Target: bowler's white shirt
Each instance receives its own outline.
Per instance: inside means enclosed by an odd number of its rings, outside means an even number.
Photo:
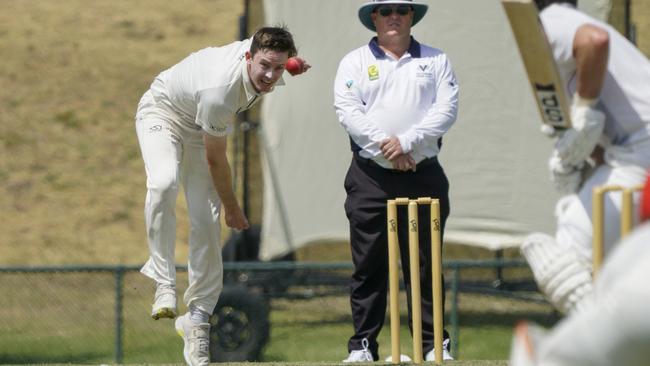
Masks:
[[[650,138],[650,61],[634,46],[609,25],[586,15],[567,4],[555,4],[546,8],[539,14],[551,45],[561,78],[565,82],[568,95],[574,95],[576,88],[576,66],[573,54],[573,41],[578,28],[585,24],[592,24],[608,31],[610,39],[609,58],[607,73],[600,96],[599,106],[606,114],[605,134],[613,145],[626,145]]]
[[[446,55],[441,50],[419,44],[412,38],[409,50],[398,60],[383,52],[374,37],[369,44],[352,51],[341,60],[336,76],[334,88],[334,106],[339,120],[353,141],[362,149],[359,153],[362,157],[371,158],[386,168],[392,168],[392,164],[382,156],[380,145],[381,141],[391,136],[397,136],[404,152],[410,153],[416,162],[435,156],[439,153],[438,140],[451,127],[457,116],[459,87],[450,63]]]
[[[180,62],[159,74],[151,85],[151,91],[157,103],[161,103],[178,117],[172,121],[194,129],[202,129],[207,133],[217,136],[224,136],[231,132],[234,115],[249,108],[259,100],[261,96],[254,88],[249,79],[245,54],[250,49],[251,39],[232,43],[221,47],[211,47],[203,49],[191,54]],[[275,85],[283,85],[282,78]]]

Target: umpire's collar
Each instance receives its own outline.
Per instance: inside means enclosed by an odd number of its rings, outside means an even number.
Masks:
[[[376,58],[385,58],[386,54],[381,48],[378,43],[378,37],[373,37],[369,43],[369,47],[371,51]],[[414,58],[421,58],[420,48],[420,44],[411,36],[411,41],[409,46],[408,53]]]

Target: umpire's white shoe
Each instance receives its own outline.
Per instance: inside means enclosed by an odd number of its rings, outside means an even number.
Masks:
[[[171,286],[162,285],[158,285],[156,291],[152,308],[152,313],[151,315],[153,319],[157,320],[161,318],[169,318],[174,319],[177,315],[177,302],[176,297],[175,288]]]
[[[445,361],[454,360],[450,353],[449,352],[449,339],[445,339],[443,342],[443,360]],[[435,349],[433,349],[427,353],[425,357],[425,361],[435,361]]]
[[[209,364],[209,343],[210,323],[204,323],[196,325],[191,322],[189,312],[179,317],[175,321],[176,332],[183,338],[184,344],[184,348],[183,352],[184,358],[188,366],[204,366]]]
[[[400,354],[400,363],[412,362],[412,360],[409,356],[404,354]],[[385,362],[390,363],[392,363],[392,356],[393,355],[389,356],[385,359]]]
[[[373,362],[374,360],[372,355],[368,348],[369,344],[368,340],[365,337],[362,342],[363,349],[359,350],[352,350],[347,358],[342,361],[344,363],[352,363],[369,362]]]
[[[347,358],[342,361],[344,363],[349,363],[368,362],[372,362],[374,361],[372,356],[370,352],[366,350],[352,350]]]

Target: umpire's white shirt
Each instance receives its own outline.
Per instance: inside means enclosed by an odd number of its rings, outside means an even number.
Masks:
[[[456,119],[458,106],[458,84],[448,58],[441,50],[423,45],[412,39],[409,50],[398,60],[383,51],[379,46],[375,37],[369,44],[352,51],[345,56],[340,63],[334,85],[334,104],[338,119],[354,142],[362,149],[359,153],[363,157],[373,159],[385,168],[392,168],[392,164],[382,156],[380,145],[381,141],[391,136],[397,136],[404,152],[410,153],[416,162],[435,156],[439,153],[438,140],[451,126]]]
[[[259,100],[261,96],[253,87],[248,76],[245,54],[250,48],[251,40],[244,40],[220,47],[209,47],[193,53],[177,64],[159,74],[152,84],[150,89],[156,102],[162,104],[176,115],[174,122],[190,128],[201,129],[212,135],[221,136],[229,134],[232,130],[233,115],[249,108]],[[275,85],[283,85],[281,78]]]

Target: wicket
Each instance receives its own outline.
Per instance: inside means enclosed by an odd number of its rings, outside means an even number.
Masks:
[[[621,221],[620,226],[621,238],[625,237],[631,232],[634,221],[634,206],[632,197],[634,192],[642,190],[643,185],[628,187],[614,185],[595,187],[592,193],[592,215],[593,237],[592,270],[594,279],[602,264],[604,253],[604,217],[605,213],[604,202],[604,196],[606,192],[622,191]]]
[[[443,306],[442,302],[441,255],[440,208],[438,199],[426,198],[411,199],[407,198],[398,198],[387,201],[388,253],[389,267],[389,291],[392,363],[400,363],[400,320],[398,295],[399,291],[399,268],[398,264],[399,250],[397,220],[397,205],[408,205],[409,246],[413,333],[413,363],[423,364],[421,302],[419,258],[419,243],[418,204],[431,205],[431,233],[432,265],[434,343],[435,364],[442,364],[443,358]]]

